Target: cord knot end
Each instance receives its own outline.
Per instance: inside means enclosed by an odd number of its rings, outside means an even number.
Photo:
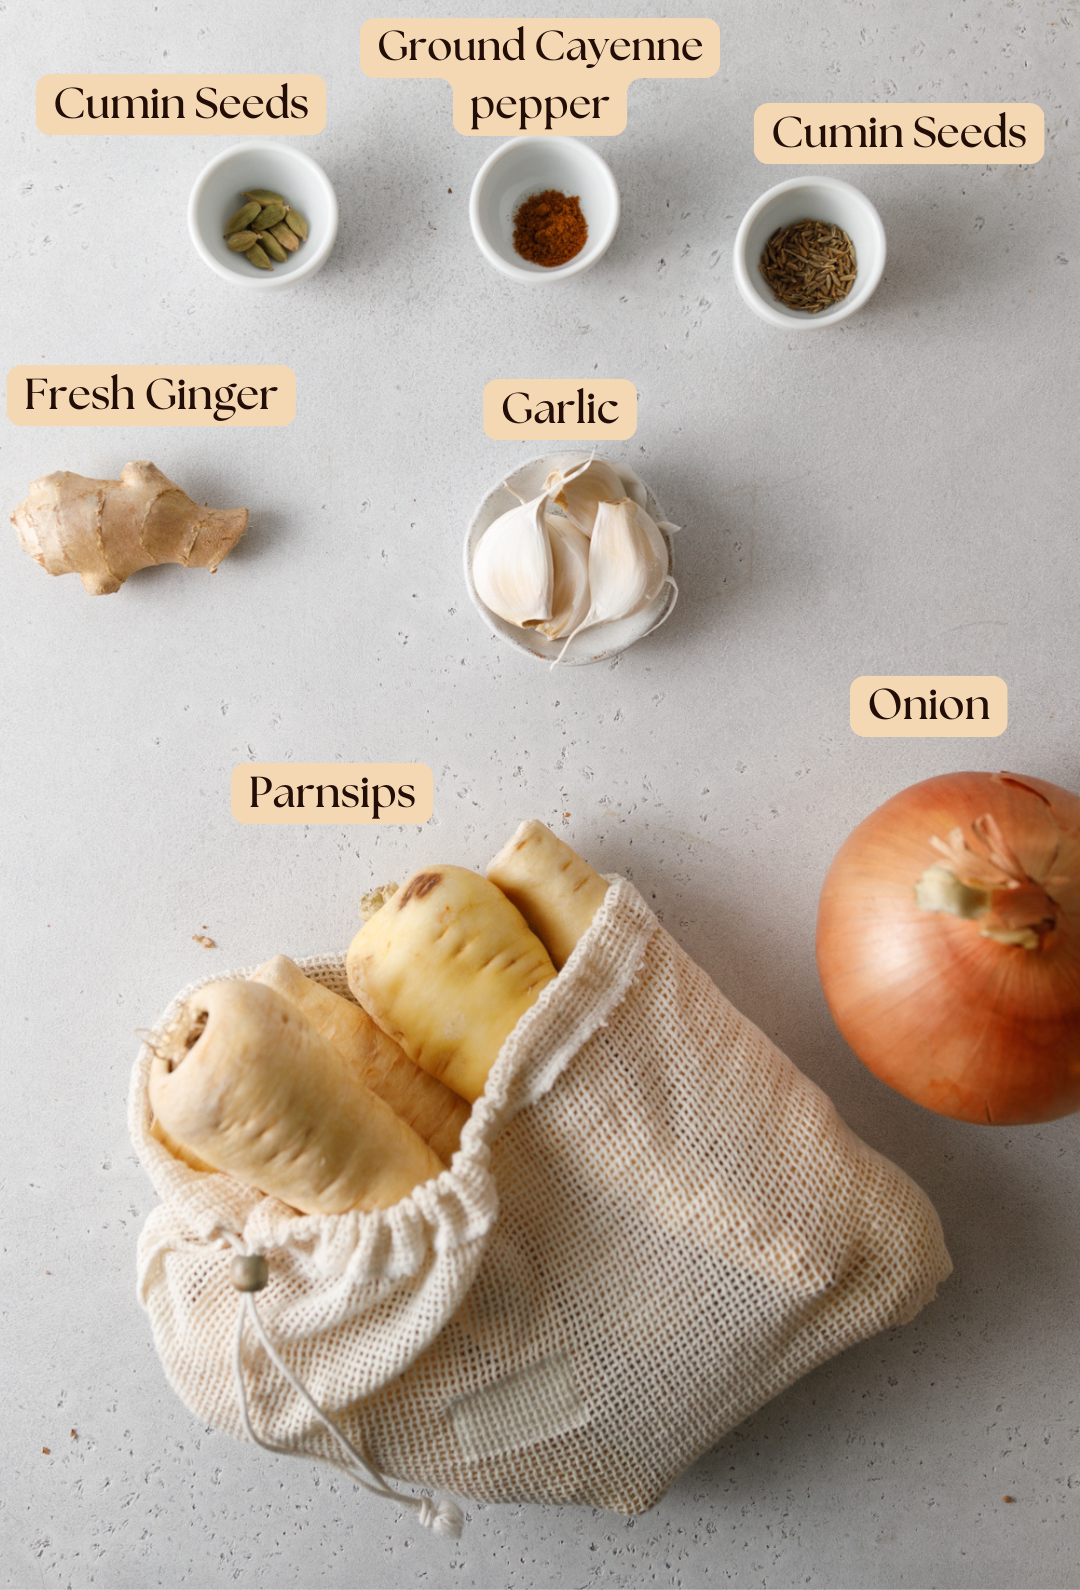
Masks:
[[[418,1519],[423,1526],[431,1529],[434,1534],[450,1537],[455,1539],[460,1538],[464,1524],[464,1516],[461,1509],[450,1499],[444,1498],[440,1501],[422,1495],[418,1500]]]

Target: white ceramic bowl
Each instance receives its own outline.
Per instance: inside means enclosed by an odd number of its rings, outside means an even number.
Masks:
[[[471,575],[474,551],[486,529],[502,514],[519,505],[520,497],[508,488],[510,483],[525,501],[538,497],[551,470],[567,468],[591,455],[586,451],[551,453],[526,462],[489,491],[477,509],[467,530],[464,545],[464,574],[470,598],[490,630],[518,650],[551,665],[566,645],[565,639],[551,640],[536,630],[518,627],[492,612],[479,598]],[[677,588],[666,582],[656,597],[644,609],[628,618],[597,624],[581,632],[568,644],[562,665],[582,665],[612,658],[667,620],[677,601]],[[651,490],[626,466],[609,459],[629,495],[662,527],[666,519]],[[671,534],[661,527],[669,558],[668,574],[674,574]]]
[[[737,232],[733,260],[735,279],[740,292],[749,307],[765,321],[788,330],[808,330],[829,326],[850,316],[866,304],[882,278],[886,255],[886,240],[882,222],[874,206],[860,190],[845,182],[824,175],[790,179],[766,191],[748,211]],[[819,220],[841,227],[851,239],[855,249],[857,276],[849,295],[830,307],[817,313],[790,309],[775,299],[758,266],[767,241],[776,230],[805,219]]]
[[[474,180],[469,209],[472,232],[483,255],[496,268],[514,280],[529,284],[562,281],[588,271],[605,253],[616,233],[620,212],[619,190],[607,163],[585,142],[570,137],[522,136],[503,144],[485,161]],[[525,197],[550,189],[578,197],[589,235],[581,251],[561,267],[543,267],[523,259],[513,247],[514,215]]]
[[[338,229],[338,204],[330,180],[313,158],[288,144],[267,140],[230,146],[212,159],[197,179],[189,200],[188,223],[194,246],[205,263],[228,282],[249,290],[273,292],[311,278],[323,266],[332,249]],[[229,250],[223,235],[227,222],[243,206],[245,189],[261,188],[282,194],[309,223],[309,235],[283,264],[274,264],[273,272],[257,269],[242,255]]]

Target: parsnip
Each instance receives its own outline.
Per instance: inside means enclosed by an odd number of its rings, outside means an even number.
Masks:
[[[573,850],[538,820],[530,819],[522,823],[512,837],[486,868],[487,877],[510,899],[545,946],[555,967],[560,970],[589,926],[606,893],[609,884]]]
[[[252,981],[223,981],[205,986],[188,1000],[179,1020],[155,1049],[149,1091],[153,1111],[166,1136],[201,1161],[308,1214],[387,1208],[445,1168],[434,1152],[392,1109],[362,1084],[339,1052],[294,1005],[272,988]]]
[[[215,1167],[181,1144],[167,1132],[158,1118],[154,1116],[151,1123],[151,1135],[170,1151],[172,1155],[187,1164],[190,1168],[205,1172],[213,1171]]]
[[[387,1103],[447,1164],[460,1146],[460,1133],[470,1113],[468,1105],[447,1087],[416,1065],[362,1008],[305,975],[293,960],[279,954],[258,970],[255,980],[276,990],[300,1009],[318,1030],[344,1056],[361,1082]]]
[[[350,987],[361,1005],[416,1063],[472,1103],[483,1090],[488,1073],[507,1035],[557,973],[546,951],[517,910],[494,884],[460,866],[435,866],[416,872],[355,936],[346,959]]]

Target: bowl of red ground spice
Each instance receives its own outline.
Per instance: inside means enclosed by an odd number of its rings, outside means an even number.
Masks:
[[[474,182],[470,202],[470,225],[479,248],[489,263],[512,279],[529,284],[568,279],[590,269],[605,253],[617,231],[620,209],[618,187],[607,163],[585,142],[569,137],[526,136],[511,140],[496,150],[483,164]]]

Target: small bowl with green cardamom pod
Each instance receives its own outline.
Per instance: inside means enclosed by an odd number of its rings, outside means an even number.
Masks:
[[[192,191],[188,209],[189,230],[198,255],[217,274],[235,286],[263,292],[293,286],[314,276],[327,260],[335,242],[338,225],[338,205],[331,182],[315,160],[290,145],[268,140],[237,144],[217,155],[202,171]]]

